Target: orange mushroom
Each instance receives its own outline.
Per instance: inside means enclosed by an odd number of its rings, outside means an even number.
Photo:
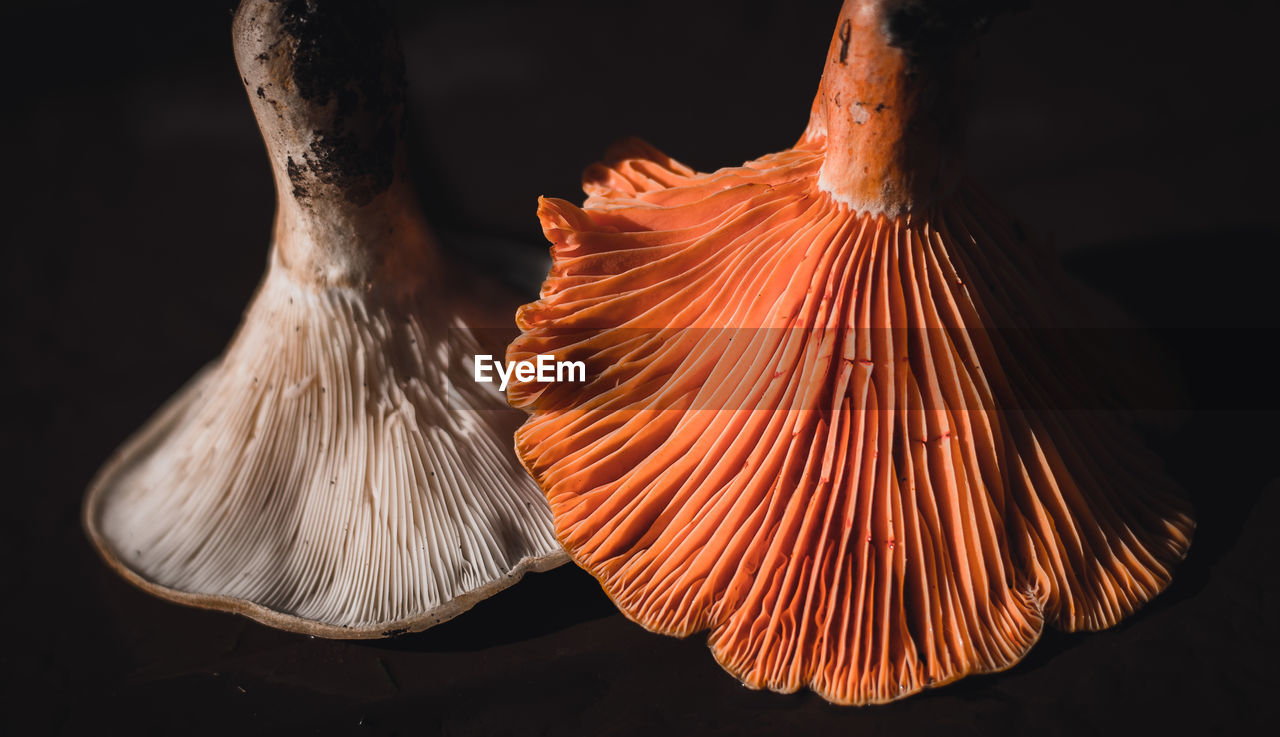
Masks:
[[[508,350],[509,362],[549,354],[588,365],[586,384],[516,382],[508,399],[533,415],[517,433],[517,453],[549,498],[559,540],[629,617],[652,631],[683,637],[708,628],[715,658],[747,686],[789,692],[806,685],[836,704],[882,703],[971,674],[1007,669],[1027,653],[1046,623],[1067,630],[1108,628],[1164,589],[1195,528],[1187,503],[1117,413],[1074,411],[1089,405],[1080,345],[1062,330],[1072,307],[1053,259],[1030,245],[1018,226],[958,175],[958,140],[973,40],[905,39],[901,3],[847,0],[841,12],[807,130],[792,149],[708,174],[696,172],[638,141],[625,142],[585,174],[586,206],[544,198],[538,210],[554,259],[540,298],[517,313],[523,334]]]

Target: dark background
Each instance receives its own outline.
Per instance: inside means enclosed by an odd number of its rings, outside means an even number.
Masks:
[[[0,424],[7,494],[2,519],[4,619],[0,724],[11,734],[131,732],[438,734],[1197,734],[1246,733],[1280,719],[1277,696],[1280,439],[1276,378],[1277,118],[1272,20],[1244,3],[1129,3],[1047,0],[997,22],[981,46],[983,79],[970,132],[970,172],[994,197],[1053,241],[1073,274],[1148,325],[1165,352],[1161,371],[1184,382],[1184,397],[1149,408],[1161,422],[1151,439],[1195,502],[1200,526],[1191,554],[1164,595],[1113,631],[1084,635],[1047,634],[1026,660],[1005,674],[975,678],[883,707],[839,709],[812,695],[747,691],[718,668],[699,637],[681,641],[649,634],[620,616],[587,575],[570,567],[535,575],[451,622],[423,633],[382,642],[325,641],[268,629],[240,617],[181,608],[136,591],[97,560],[78,526],[81,495],[96,468],[160,403],[225,346],[263,269],[273,206],[270,172],[232,60],[229,1],[25,4],[3,10],[3,116],[4,374]],[[411,87],[413,163],[428,214],[449,243],[507,240],[532,263],[545,250],[533,211],[538,193],[580,200],[578,173],[618,137],[638,134],[700,170],[729,165],[790,145],[804,127],[839,1],[484,2],[398,3]]]

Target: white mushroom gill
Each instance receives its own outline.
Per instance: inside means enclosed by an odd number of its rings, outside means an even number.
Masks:
[[[457,318],[443,320],[426,304],[403,309],[374,304],[348,289],[315,290],[295,284],[280,268],[272,268],[227,355],[192,381],[121,454],[119,461],[100,481],[94,522],[103,544],[142,580],[193,596],[236,598],[263,608],[258,617],[279,625],[271,612],[317,623],[292,628],[323,634],[356,634],[345,630],[415,629],[446,619],[530,571],[560,560],[544,497],[510,457],[511,411],[499,396],[470,381],[470,367],[431,347],[451,343],[462,353],[474,355],[471,334]]]
[[[374,637],[433,626],[535,570],[546,570],[567,559],[555,539],[547,503],[511,453],[512,432],[522,419],[491,386],[474,383],[470,358],[483,350],[466,302],[467,279],[453,273],[446,279],[403,174],[399,129],[402,109],[399,54],[384,17],[351,3],[245,1],[236,16],[236,54],[275,168],[279,202],[269,270],[227,352],[174,397],[100,472],[85,501],[85,526],[102,555],[127,578],[155,594],[191,605],[235,611],[280,628],[333,637]]]

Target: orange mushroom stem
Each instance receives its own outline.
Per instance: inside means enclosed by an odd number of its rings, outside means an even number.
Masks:
[[[886,4],[873,0],[845,3],[832,40],[809,123],[801,142],[826,140],[824,159],[818,179],[819,187],[854,210],[895,216],[932,203],[953,191],[960,178],[959,158],[964,129],[964,111],[976,47],[972,42],[945,43],[938,48],[915,52],[894,43]]]
[[[540,297],[517,313],[523,335],[507,349],[511,362],[548,354],[587,365],[585,384],[515,382],[507,398],[533,415],[516,435],[516,451],[551,503],[558,538],[627,616],[653,631],[682,636],[709,629],[713,655],[748,687],[791,691],[807,686],[837,704],[882,703],[971,674],[1005,669],[1020,660],[1048,624],[1067,630],[1107,628],[1163,590],[1188,548],[1194,526],[1187,502],[1117,412],[1095,411],[1081,344],[1066,333],[1074,304],[1057,263],[958,174],[961,113],[972,48],[965,40],[924,48],[895,37],[893,16],[902,3],[847,0],[840,15],[810,124],[795,148],[711,173],[698,173],[638,141],[625,142],[585,174],[586,205],[544,198],[538,212],[554,258]]]

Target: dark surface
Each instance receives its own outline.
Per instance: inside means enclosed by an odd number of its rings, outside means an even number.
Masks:
[[[619,615],[590,578],[572,567],[537,575],[433,631],[382,642],[333,642],[273,631],[238,617],[181,608],[134,590],[98,560],[78,527],[82,489],[111,451],[228,340],[263,268],[272,210],[271,178],[229,49],[230,2],[68,4],[5,10],[4,198],[5,376],[0,432],[9,482],[2,529],[6,627],[1,731],[9,733],[408,734],[1249,734],[1276,724],[1280,610],[1275,534],[1280,516],[1280,404],[1275,387],[1277,202],[1270,22],[1242,8],[1196,3],[1118,11],[1112,3],[1040,1],[1030,11],[997,21],[983,43],[983,84],[971,128],[970,171],[998,201],[1053,239],[1076,274],[1151,326],[1167,357],[1161,367],[1188,387],[1184,406],[1158,406],[1153,441],[1196,503],[1199,527],[1191,555],[1164,596],[1114,630],[1085,636],[1048,633],[1024,662],[1005,674],[974,678],[882,708],[834,708],[809,695],[747,691],[719,669],[698,637],[683,641],[648,634]],[[536,194],[579,199],[577,176],[614,139],[638,134],[698,169],[731,164],[789,145],[802,131],[838,4],[759,0],[732,6],[682,0],[608,5],[557,0],[548,2],[401,4],[415,168],[428,213],[442,230],[524,241],[531,256],[543,248],[534,214]]]

